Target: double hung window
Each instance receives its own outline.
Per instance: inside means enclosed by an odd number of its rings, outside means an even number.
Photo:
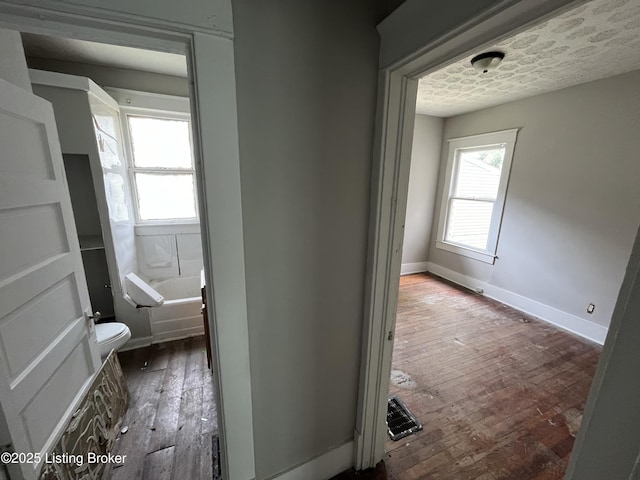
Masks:
[[[515,128],[511,130],[448,140],[449,148],[447,166],[438,233],[437,247],[489,263],[494,263],[496,252],[512,158],[517,132]]]
[[[191,145],[191,138],[189,116],[181,114],[158,114],[146,113],[126,113],[126,124],[131,156],[130,172],[135,195],[138,223],[153,223],[185,221],[193,221],[197,220],[196,189],[194,163]]]

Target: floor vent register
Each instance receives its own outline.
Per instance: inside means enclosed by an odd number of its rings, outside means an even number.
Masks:
[[[415,416],[411,413],[403,402],[398,398],[393,396],[388,399],[387,422],[388,432],[389,436],[392,440],[396,441],[410,435],[422,430],[422,426]]]

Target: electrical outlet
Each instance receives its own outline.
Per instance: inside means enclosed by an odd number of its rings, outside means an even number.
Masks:
[[[595,309],[595,305],[592,303],[590,303],[587,308],[587,313],[591,314],[593,313]]]

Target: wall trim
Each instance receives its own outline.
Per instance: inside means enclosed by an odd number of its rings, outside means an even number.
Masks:
[[[152,343],[154,344],[167,342],[184,339],[186,338],[204,335],[204,325],[197,327],[192,327],[174,330],[169,331],[156,334],[151,338],[153,338]]]
[[[148,224],[138,224],[134,226],[136,236],[172,235],[189,234],[201,234],[200,222],[195,222],[193,223],[168,223],[160,225]]]
[[[403,263],[401,266],[401,270],[400,275],[405,275],[424,272],[428,271],[429,262],[416,262],[414,263]]]
[[[175,340],[180,340],[191,337],[196,337],[204,335],[204,324],[202,321],[202,315],[200,315],[200,325],[178,328],[174,328],[159,332],[154,332],[152,339],[152,343],[156,343],[171,342]],[[164,324],[168,323],[171,327],[171,324],[180,324],[181,319],[176,321],[166,320]],[[153,330],[153,323],[150,328]]]
[[[353,466],[354,442],[350,441],[343,445],[314,458],[303,464],[273,478],[276,480],[323,480],[332,477],[349,469]]]
[[[153,344],[166,342],[183,339],[191,337],[203,335],[204,333],[204,326],[199,327],[192,327],[167,331],[152,336],[138,337],[132,338],[118,351],[122,352],[150,346]]]
[[[139,108],[143,110],[155,110],[163,112],[174,112],[190,114],[190,102],[189,98],[180,96],[147,92],[114,87],[104,87],[105,91],[122,107],[133,110]]]
[[[149,346],[152,344],[152,336],[146,336],[144,337],[138,337],[132,338],[118,351],[125,351],[132,350]]]
[[[233,39],[233,32],[231,26],[211,26],[199,25],[158,18],[141,14],[119,10],[112,10],[107,7],[99,7],[80,5],[81,2],[54,2],[7,0],[2,0],[2,9],[15,15],[27,18],[37,17],[42,21],[51,19],[55,21],[70,17],[83,18],[83,25],[94,18],[96,22],[108,22],[116,25],[131,24],[150,30],[171,31],[188,34],[195,32],[208,34],[227,39]]]
[[[607,333],[607,328],[590,321],[505,289],[490,284],[430,262],[428,262],[428,271],[434,274],[477,292],[546,322],[599,344],[603,346]]]

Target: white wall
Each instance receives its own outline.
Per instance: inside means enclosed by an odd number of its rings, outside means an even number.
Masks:
[[[344,2],[238,0],[233,2],[243,211],[257,479],[269,478],[353,439],[357,403],[370,188],[370,176],[375,109],[378,42],[373,1],[363,0]]]
[[[179,226],[156,226],[149,228],[138,226],[136,230],[136,244],[138,264],[138,270],[141,276],[152,280],[183,276],[190,276],[199,275],[203,265],[202,243],[200,235],[199,225]]]
[[[523,298],[556,310],[574,325],[606,332],[622,280],[640,218],[640,163],[636,161],[640,143],[640,71],[627,74],[447,119],[444,134],[445,139],[517,127],[521,127],[516,144],[495,265],[489,265],[433,247],[436,233],[434,229],[429,260],[435,265],[465,276],[483,288],[501,289]],[[586,314],[586,306],[592,302],[597,306],[593,315]],[[444,169],[441,170],[438,200],[441,195]],[[446,162],[446,147],[443,143],[442,163]]]
[[[426,270],[434,211],[440,162],[444,119],[425,115],[416,115],[415,119],[407,204],[402,257],[402,274],[413,273]]]

